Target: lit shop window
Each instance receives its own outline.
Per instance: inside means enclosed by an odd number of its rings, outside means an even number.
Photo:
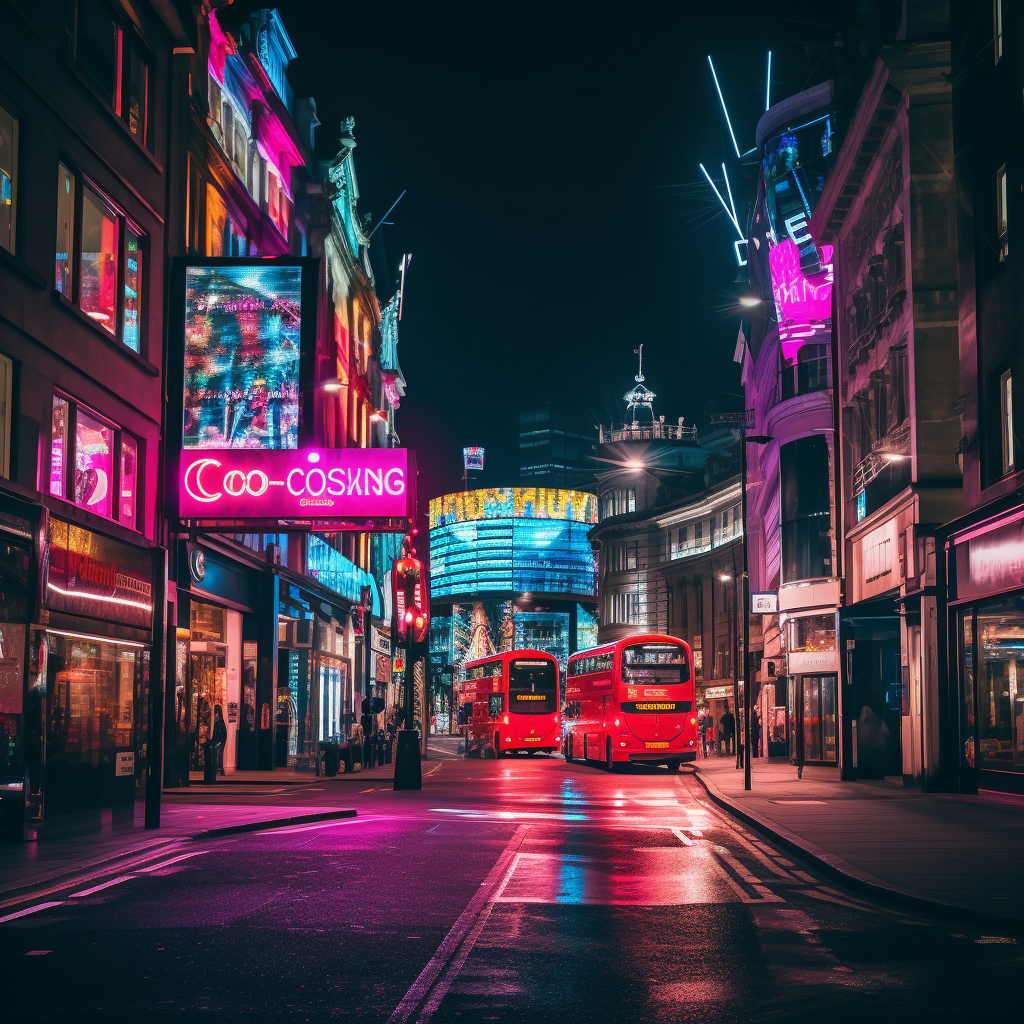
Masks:
[[[17,186],[18,132],[18,120],[0,105],[0,247],[14,254],[15,245]]]
[[[138,445],[135,439],[125,434],[116,426],[67,397],[55,393],[52,408],[49,493],[96,514],[115,520],[134,530],[135,524],[138,471]]]
[[[287,239],[290,219],[290,202],[283,186],[281,177],[271,164],[266,164],[266,175],[267,212],[283,236]]]
[[[105,197],[60,163],[58,169],[55,262],[55,288],[70,302],[76,305],[105,332],[136,352],[140,352],[142,313],[142,266],[145,236]],[[80,251],[74,252],[76,214],[80,231]]]
[[[1002,461],[1003,475],[1012,472],[1015,468],[1013,400],[1012,371],[1007,370],[1000,376],[1000,406]]]

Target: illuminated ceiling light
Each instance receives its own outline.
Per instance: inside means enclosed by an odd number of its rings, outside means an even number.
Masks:
[[[722,107],[725,118],[737,157],[741,158],[741,153],[738,146],[733,130],[722,91],[716,74],[711,56],[708,54],[708,61],[716,88]]]
[[[732,575],[724,573],[719,576],[720,581],[724,582],[728,582],[733,579]]]

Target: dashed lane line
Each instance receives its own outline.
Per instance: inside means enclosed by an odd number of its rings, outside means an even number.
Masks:
[[[62,906],[64,901],[50,901],[0,917],[0,924],[4,923],[36,913],[53,907]]]

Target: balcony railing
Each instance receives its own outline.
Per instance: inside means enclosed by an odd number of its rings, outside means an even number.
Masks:
[[[661,440],[690,441],[697,442],[697,427],[680,424],[669,424],[657,422],[649,425],[623,425],[619,427],[599,427],[599,440],[601,444],[623,441]]]

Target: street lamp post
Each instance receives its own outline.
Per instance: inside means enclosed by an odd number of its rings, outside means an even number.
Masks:
[[[751,700],[752,687],[750,678],[749,635],[750,600],[749,587],[748,536],[747,479],[747,465],[746,446],[748,442],[760,444],[768,443],[772,438],[767,435],[752,435],[748,437],[745,426],[740,428],[741,452],[741,510],[742,532],[742,579],[743,635],[742,647],[744,692],[744,791],[751,790]]]

